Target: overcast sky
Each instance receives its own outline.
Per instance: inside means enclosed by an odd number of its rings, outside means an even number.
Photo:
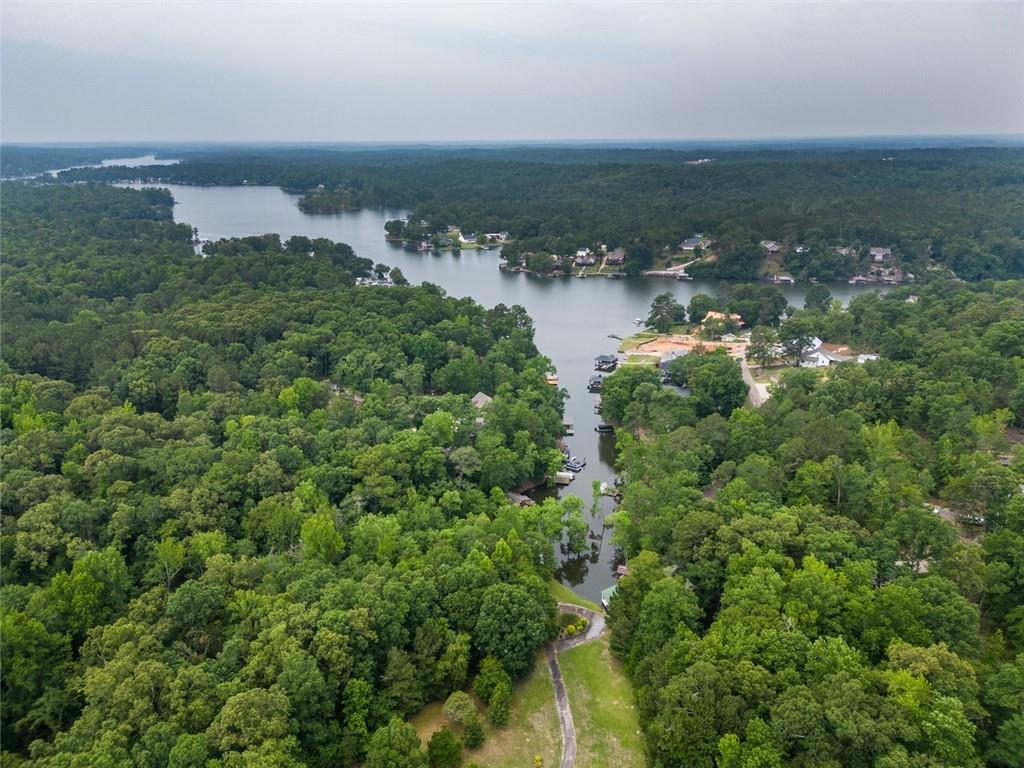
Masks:
[[[720,139],[892,135],[1024,133],[1024,3],[824,3],[415,3],[51,2],[2,2],[2,138],[6,141],[113,141],[132,140],[425,141],[583,139]]]

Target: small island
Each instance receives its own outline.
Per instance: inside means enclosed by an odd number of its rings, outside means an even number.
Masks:
[[[298,202],[299,209],[305,213],[314,214],[333,214],[356,211],[361,209],[363,205],[358,192],[351,188],[342,186],[332,189],[326,189],[322,183],[315,189],[308,192],[302,196]]]

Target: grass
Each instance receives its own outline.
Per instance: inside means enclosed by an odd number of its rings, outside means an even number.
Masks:
[[[577,737],[576,768],[597,768],[605,766],[618,766],[622,768],[641,768],[646,765],[643,740],[631,686],[620,664],[611,656],[606,637],[574,647],[559,654],[559,660],[572,710]]]
[[[651,331],[641,331],[622,340],[619,348],[621,352],[627,352],[635,348],[639,345],[643,343],[660,337],[661,335]]]
[[[578,595],[568,587],[561,583],[552,579],[550,583],[550,590],[552,595],[558,602],[571,604],[580,606],[599,613],[603,613],[603,609],[597,604]]]
[[[642,354],[632,354],[627,356],[624,364],[631,365],[657,365],[660,360],[660,357],[656,355]]]
[[[550,675],[544,655],[540,652],[534,669],[528,678],[516,686],[513,695],[508,725],[499,730],[487,723],[484,707],[480,707],[486,735],[485,743],[478,750],[464,750],[463,766],[475,762],[488,768],[520,768],[533,765],[534,755],[541,754],[545,766],[558,766],[561,753],[561,738]],[[425,746],[432,733],[449,723],[442,713],[442,702],[434,702],[410,718]]]

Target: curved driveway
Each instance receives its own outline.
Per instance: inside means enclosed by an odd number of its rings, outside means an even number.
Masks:
[[[562,751],[560,768],[573,768],[576,754],[576,734],[571,709],[557,657],[558,652],[598,638],[606,631],[606,624],[604,615],[576,605],[565,603],[558,603],[559,609],[585,617],[588,621],[586,632],[581,635],[549,642],[544,649],[552,679],[562,739]]]

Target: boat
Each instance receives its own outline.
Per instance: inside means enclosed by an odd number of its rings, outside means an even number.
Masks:
[[[693,276],[688,274],[684,272],[679,272],[676,277],[677,280],[682,281],[691,281],[694,279]]]
[[[595,375],[590,377],[587,388],[591,392],[599,392],[602,385],[603,379],[600,375]]]
[[[564,470],[570,472],[577,473],[583,470],[583,466],[571,463],[566,463],[564,466]]]
[[[640,326],[644,325],[645,321],[643,319],[639,318],[635,318],[633,321],[634,324]]]
[[[603,422],[594,427],[596,432],[604,434],[614,432],[614,425],[607,423]]]

